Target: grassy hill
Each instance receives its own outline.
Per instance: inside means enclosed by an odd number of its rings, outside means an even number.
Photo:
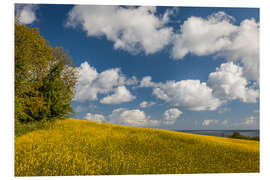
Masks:
[[[131,127],[71,119],[59,120],[49,124],[44,128],[15,137],[15,176],[35,176],[68,175],[94,175],[125,174],[161,174],[184,173],[223,173],[246,172],[259,172],[259,142],[255,141],[198,135],[164,130]]]

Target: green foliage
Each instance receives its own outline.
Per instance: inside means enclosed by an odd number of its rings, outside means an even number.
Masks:
[[[15,119],[21,122],[27,122],[49,120],[56,118],[60,118],[67,117],[72,114],[71,102],[74,95],[74,89],[77,78],[77,72],[72,63],[71,59],[61,47],[52,48],[44,38],[40,36],[38,29],[25,26],[16,21],[15,24]]]
[[[252,137],[246,136],[243,135],[236,131],[236,133],[235,131],[232,135],[228,136],[230,138],[241,139],[254,140],[259,141],[260,140],[259,136]]]
[[[47,75],[43,80],[43,84],[40,90],[43,94],[46,100],[47,109],[46,113],[46,117],[51,118],[49,119],[56,118],[60,118],[67,117],[72,114],[71,102],[74,95],[74,88],[76,81],[76,69],[71,66],[71,62],[70,57],[68,57],[62,48],[56,47],[53,52],[54,56],[56,59],[56,63],[52,65]]]
[[[33,121],[25,123],[26,122],[20,122],[20,121],[15,119],[15,136],[17,136],[17,137],[33,131],[35,130],[44,129],[45,129],[46,125],[51,122],[43,121]]]

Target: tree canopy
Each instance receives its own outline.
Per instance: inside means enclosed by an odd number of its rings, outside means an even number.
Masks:
[[[75,94],[75,87],[77,79],[77,69],[73,66],[71,57],[60,47],[53,48],[49,44],[39,33],[38,28],[28,27],[19,23],[18,21],[15,21],[15,119],[21,122],[48,120],[59,118],[67,117],[73,114],[72,108],[71,106],[72,100]]]

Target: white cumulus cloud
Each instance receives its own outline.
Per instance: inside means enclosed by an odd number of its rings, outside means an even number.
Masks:
[[[98,6],[90,5],[77,5],[68,13],[68,19],[66,25],[70,27],[78,27],[82,28],[86,32],[88,36],[105,36],[109,40],[114,42],[114,49],[122,49],[128,51],[132,53],[137,53],[141,51],[145,52],[147,54],[151,54],[161,50],[170,42],[172,35],[172,28],[165,26],[169,19],[170,14],[172,14],[171,11],[167,11],[161,16],[156,15],[156,7],[142,6],[144,7],[128,7],[112,6],[96,5]]]
[[[93,101],[98,99],[98,94],[107,94],[111,92],[115,92],[112,98],[107,98],[104,102],[108,102],[113,100],[111,99],[114,97],[118,98],[118,102],[121,98],[121,94],[123,96],[122,100],[129,98],[127,99],[129,100],[133,100],[134,98],[130,93],[124,86],[125,85],[133,85],[137,83],[137,81],[135,77],[130,78],[126,78],[121,72],[119,68],[117,68],[109,69],[99,73],[95,68],[90,66],[87,62],[83,62],[78,69],[79,75],[77,84],[76,85],[76,92],[74,100],[77,101],[81,102],[88,101]]]
[[[207,84],[213,89],[214,93],[215,96],[221,99],[230,100],[239,99],[244,102],[249,103],[254,103],[256,102],[258,97],[259,97],[259,91],[250,87],[248,87],[248,82],[243,75],[242,67],[236,65],[232,62],[228,62],[228,63],[221,64],[221,65],[218,69],[217,67],[216,72],[214,72],[210,73],[209,76]]]
[[[243,20],[239,26],[233,24],[234,18],[228,15],[223,12],[219,12],[211,15],[208,18],[204,19],[200,17],[195,17],[193,16],[187,19],[183,24],[180,29],[180,33],[175,35],[175,39],[173,44],[172,55],[173,59],[181,59],[189,53],[194,54],[199,56],[213,54],[215,54],[226,57],[228,61],[233,61],[240,62],[243,67],[243,75],[249,80],[257,81],[259,84],[259,24],[253,19],[247,19]]]
[[[219,51],[226,47],[230,44],[230,39],[229,35],[230,35],[237,30],[237,27],[231,24],[232,17],[228,16],[223,12],[219,12],[208,17],[208,19],[204,19],[200,17],[193,17],[195,16],[190,17],[185,21],[181,27],[181,33],[176,35],[174,46],[172,50],[172,54],[173,58],[178,59],[182,58],[189,53],[192,53],[198,55],[205,55]]]
[[[95,68],[91,67],[88,63],[89,62],[83,62],[78,69],[79,75],[78,80],[76,86],[76,90],[75,99],[73,100],[83,102],[89,100],[89,101],[98,99],[97,98],[97,94],[99,91],[98,87],[95,86],[94,83],[98,76],[98,73]]]
[[[152,82],[152,77],[150,76],[146,76],[145,77],[144,76],[140,82],[139,88],[140,87],[152,87],[156,85],[154,84],[156,83]]]
[[[102,101],[99,101],[103,104],[119,104],[124,102],[128,102],[134,100],[136,97],[131,94],[128,89],[124,86],[120,86],[116,88],[114,94],[107,96],[100,100]]]
[[[15,7],[16,12],[16,16],[21,23],[27,25],[27,24],[31,24],[35,21],[37,20],[36,13],[37,8],[38,10],[38,6],[33,4],[16,4]]]
[[[152,101],[150,102],[144,101],[140,103],[140,107],[143,108],[151,107],[152,106],[156,104],[156,103]]]
[[[259,52],[260,51],[259,44],[259,23],[258,23],[253,19],[248,19],[243,21],[242,21],[239,27],[238,28],[237,34],[232,40],[232,41],[231,45],[226,48],[223,53],[220,53],[223,55],[229,59],[227,60],[239,61],[243,67],[243,74],[247,79],[248,80],[252,80],[257,81],[258,84],[259,82],[259,57],[260,59]]]
[[[208,87],[206,83],[202,82],[199,81],[201,80],[184,80],[180,81],[168,81],[165,83],[160,83],[156,84],[156,86],[153,91],[153,94],[160,99],[161,99],[169,103],[170,105],[181,108],[195,111],[210,110],[214,110],[221,105],[221,103],[219,99],[213,96],[212,89]]]
[[[213,124],[217,124],[218,122],[218,120],[205,120],[202,122],[202,126],[209,126]]]
[[[99,114],[95,114],[87,113],[83,118],[83,119],[88,120],[99,122],[106,122],[106,119],[103,115]]]
[[[146,115],[143,111],[136,109],[130,109],[120,108],[112,111],[112,112],[109,116],[110,122],[112,123],[125,125],[138,126],[157,126],[160,122],[161,121],[155,120],[151,120],[151,117]]]
[[[259,118],[256,116],[252,116],[252,115],[248,117],[242,121],[237,123],[233,123],[233,126],[235,126],[239,128],[249,128],[247,129],[253,128],[251,129],[255,128],[259,128]]]
[[[257,122],[257,118],[254,116],[250,116],[246,118],[244,122],[241,123],[244,125],[248,125],[246,126],[255,125],[259,122]]]
[[[114,109],[109,115],[105,116],[101,114],[97,114],[87,113],[84,117],[83,119],[99,122],[104,122],[116,124],[132,126],[153,127],[158,126],[162,124],[171,125],[175,124],[176,120],[181,116],[182,112],[176,108],[172,108],[165,111],[163,115],[163,119],[158,120],[154,120],[142,110],[137,109],[117,108],[119,109]]]
[[[164,112],[164,119],[163,123],[166,124],[171,125],[175,123],[178,118],[182,113],[181,111],[176,108],[172,108],[167,110]]]

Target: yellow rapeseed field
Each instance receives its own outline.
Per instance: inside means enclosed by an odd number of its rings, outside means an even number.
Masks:
[[[220,173],[259,172],[259,142],[255,141],[234,139],[199,135],[163,130],[122,126],[81,120],[68,119],[66,120],[59,120],[52,123],[47,128],[38,130],[19,136],[15,136],[15,176],[54,176],[77,175],[109,175],[132,174],[167,174],[190,173]]]

